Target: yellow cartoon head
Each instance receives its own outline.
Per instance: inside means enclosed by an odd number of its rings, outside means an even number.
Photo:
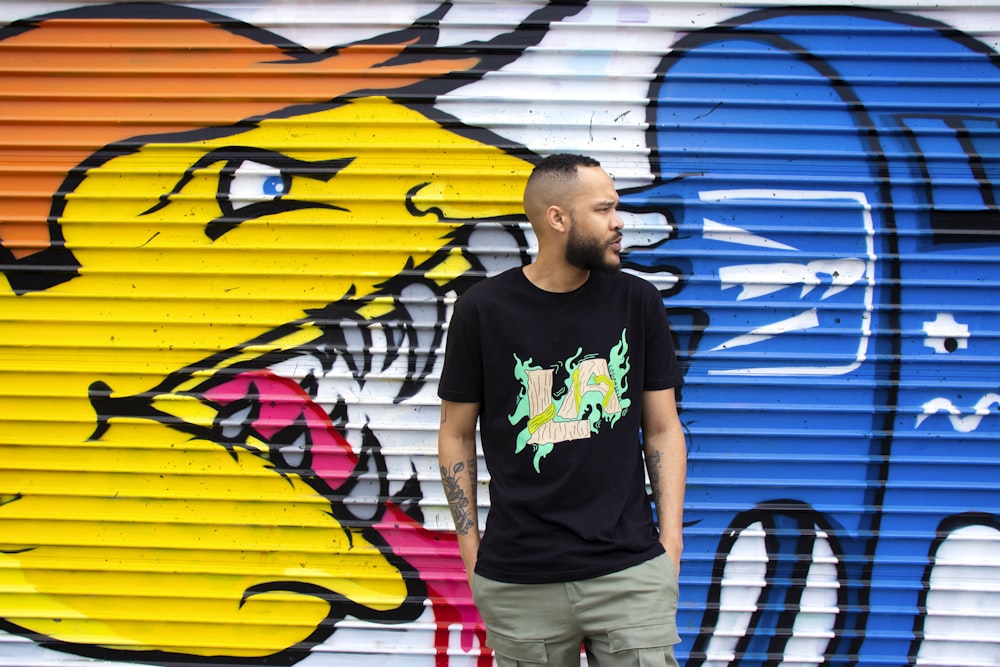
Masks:
[[[292,57],[258,44],[248,51],[246,37],[188,18],[177,25],[101,24],[132,45],[154,44],[142,52],[155,60],[157,42],[207,44],[224,32],[227,58],[249,79],[271,77],[289,87],[278,99],[236,94],[238,115],[225,124],[192,116],[149,124],[142,138],[113,138],[113,126],[93,130],[103,141],[97,148],[72,144],[63,156],[75,162],[52,192],[45,234],[28,224],[37,211],[25,207],[17,224],[0,225],[0,235],[12,260],[57,256],[51,281],[8,274],[10,289],[0,295],[6,323],[0,333],[0,360],[9,390],[0,395],[4,431],[0,475],[0,615],[9,625],[73,650],[110,650],[138,656],[189,655],[207,658],[264,658],[291,651],[331,632],[334,623],[347,615],[374,620],[409,620],[420,612],[421,583],[373,526],[349,522],[331,506],[330,473],[291,472],[275,467],[258,427],[223,439],[220,414],[234,405],[282,405],[309,416],[308,435],[327,438],[324,466],[349,469],[358,459],[309,397],[264,371],[264,353],[304,345],[320,334],[307,314],[337,301],[363,316],[384,284],[408,272],[434,273],[443,285],[463,270],[448,246],[455,231],[477,220],[517,215],[529,163],[426,113],[382,94],[344,95],[367,68],[385,67],[364,80],[364,89],[385,89],[476,61],[387,63],[406,45],[345,49],[340,64],[306,59],[275,75]],[[70,22],[51,21],[0,41],[0,60],[26,51],[47,27],[87,43],[109,38]],[[204,56],[183,64],[190,52],[174,48],[159,54],[180,70],[204,67]],[[155,79],[135,75],[131,103],[143,98]],[[208,396],[208,390],[240,393],[238,400]],[[108,86],[123,87],[122,76],[110,76]]]

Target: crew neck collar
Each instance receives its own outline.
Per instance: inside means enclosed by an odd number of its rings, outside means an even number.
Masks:
[[[583,284],[572,290],[564,292],[549,291],[538,286],[529,279],[524,270],[525,267],[521,267],[518,272],[522,280],[536,293],[552,300],[565,300],[585,290],[597,280],[597,275],[599,272],[591,270]]]

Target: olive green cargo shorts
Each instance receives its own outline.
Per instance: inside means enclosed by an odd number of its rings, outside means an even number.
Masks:
[[[474,575],[472,584],[473,598],[487,628],[487,646],[493,649],[498,667],[580,667],[581,642],[586,650],[589,667],[677,667],[672,646],[680,641],[675,621],[678,593],[676,569],[668,556],[663,554],[645,562],[619,572],[587,580],[553,584],[509,584]]]

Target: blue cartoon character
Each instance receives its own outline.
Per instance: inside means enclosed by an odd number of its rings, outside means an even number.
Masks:
[[[1000,76],[993,51],[965,35],[929,20],[883,11],[800,8],[757,12],[681,39],[661,63],[650,92],[649,139],[656,183],[623,194],[622,207],[645,221],[660,220],[665,234],[628,253],[628,267],[660,283],[687,375],[681,402],[690,442],[686,553],[679,618],[689,667],[780,664],[996,664],[1000,657],[1000,616],[983,611],[1000,605],[1000,487],[997,483],[1000,310],[993,301],[1000,250]]]

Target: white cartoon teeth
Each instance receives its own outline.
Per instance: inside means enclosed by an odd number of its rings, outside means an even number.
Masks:
[[[732,547],[726,555],[720,584],[719,611],[713,633],[706,647],[704,667],[728,667],[737,656],[737,649],[742,639],[759,631],[753,625],[763,607],[766,589],[775,584],[767,579],[772,557],[768,552],[768,530],[762,521],[756,521],[740,529],[731,530],[727,537],[732,540]],[[832,548],[827,532],[815,524],[809,533],[812,537],[812,548],[801,591],[797,601],[790,635],[785,642],[782,653],[785,659],[779,665],[783,667],[806,664],[822,665],[829,642],[834,638],[836,620],[839,613],[838,594],[840,587],[837,568],[840,561]]]
[[[947,534],[936,550],[927,584],[926,615],[923,620],[922,640],[916,656],[916,666],[942,666],[969,667],[973,665],[995,665],[1000,658],[1000,649],[993,643],[1000,634],[1000,615],[997,611],[1000,600],[1000,548],[1000,531],[991,526],[972,524],[957,529]],[[971,657],[971,647],[975,647],[976,657]]]
[[[722,577],[718,619],[706,650],[706,660],[703,667],[727,667],[736,656],[736,649],[740,640],[751,632],[750,624],[753,616],[758,611],[758,604],[762,591],[767,585],[766,575],[768,562],[768,556],[765,542],[766,534],[760,521],[747,526],[741,531],[732,531],[731,536],[736,537],[731,550],[725,555],[726,561]]]

